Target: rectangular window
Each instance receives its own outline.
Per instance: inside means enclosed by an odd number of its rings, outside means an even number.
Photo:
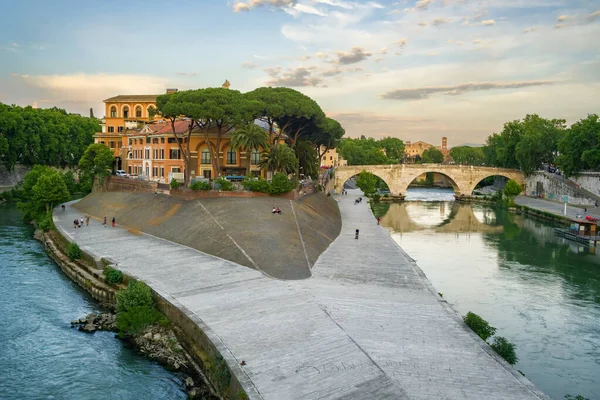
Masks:
[[[204,170],[203,172],[203,176],[204,178],[211,179],[211,170]]]
[[[117,113],[116,110],[111,110],[110,114],[111,118],[115,118],[117,117]]]
[[[116,142],[114,141],[110,141],[109,144],[109,148],[114,149],[116,146]]]
[[[108,132],[110,133],[114,133],[114,126],[109,126],[108,128]]]
[[[165,143],[165,138],[164,137],[160,139],[160,143],[163,144]]]
[[[124,129],[124,128],[123,126],[119,126],[118,129],[118,133],[122,133]]]
[[[178,149],[170,149],[170,159],[180,159],[180,150]]]
[[[130,166],[128,166],[128,174],[131,175],[132,173],[132,167]]]
[[[150,159],[150,149],[145,149],[145,159]]]
[[[254,165],[258,165],[260,162],[260,152],[256,151],[251,153],[251,164]]]
[[[165,158],[165,154],[164,156],[165,152],[164,149],[160,149],[160,159],[164,159]]]
[[[153,176],[156,177],[158,176],[158,167],[153,167]]]
[[[100,141],[100,144],[105,144],[105,141]]]
[[[210,152],[208,151],[203,151],[201,154],[201,163],[204,164],[209,164],[211,163],[210,158]]]
[[[136,112],[136,116],[137,118],[141,118],[142,116],[142,111],[141,109],[137,109]]]
[[[228,151],[227,154],[227,164],[237,164],[236,152],[232,151]]]
[[[260,177],[260,172],[262,171],[258,170],[254,170],[256,171],[252,171],[252,175],[255,177]]]
[[[151,138],[150,137],[146,137],[146,144],[150,144],[151,142]]]
[[[147,166],[146,169],[146,176],[150,176],[150,167]]]
[[[163,179],[165,175],[164,174],[164,167],[160,167],[160,177],[163,177]]]
[[[171,170],[171,172],[175,173],[179,173],[181,172],[180,167],[172,167]]]
[[[167,142],[170,143],[177,143],[176,138],[172,137],[169,137]]]
[[[128,142],[130,146],[132,145],[133,141],[130,137],[128,141]]]

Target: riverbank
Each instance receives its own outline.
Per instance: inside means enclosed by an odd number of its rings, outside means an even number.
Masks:
[[[172,321],[184,315],[176,324],[203,334],[219,352],[223,361],[248,397],[254,399],[419,398],[449,398],[480,399],[483,392],[488,399],[538,399],[546,397],[488,349],[460,320],[430,286],[416,265],[391,239],[388,233],[377,225],[366,203],[353,205],[354,195],[342,196],[340,203],[343,222],[342,232],[314,265],[312,279],[289,281],[273,280],[256,271],[165,240],[119,228],[103,227],[95,221],[89,228],[73,230],[70,222],[79,212],[68,207],[65,213],[55,212],[55,223],[64,235],[95,256],[113,260],[123,272],[144,280],[175,309],[165,313]],[[360,240],[354,239],[355,229],[360,229]]]
[[[123,284],[111,285],[106,283],[104,279],[103,270],[111,264],[105,259],[96,259],[84,251],[81,258],[72,260],[67,256],[69,243],[56,229],[45,233],[37,230],[34,236],[43,243],[47,253],[68,277],[89,293],[93,298],[100,302],[107,311],[102,314],[90,314],[83,318],[77,319],[71,322],[71,326],[79,326],[79,330],[90,333],[101,331],[116,332],[116,315],[112,312],[116,303],[117,292],[124,289],[132,277],[125,276]],[[147,326],[136,335],[124,337],[139,353],[172,371],[181,372],[187,375],[185,380],[189,399],[217,399],[216,394],[198,364],[180,343],[191,341],[180,332],[177,336],[178,327],[159,326]]]
[[[573,219],[578,219],[577,215],[590,216],[600,220],[600,209],[593,207],[589,208],[589,209],[582,206],[577,206],[567,205],[566,210],[566,215],[564,214],[565,208],[564,203],[529,197],[522,196],[518,196],[514,199],[518,207],[517,212],[538,217],[544,219],[557,222],[566,225],[570,224]]]

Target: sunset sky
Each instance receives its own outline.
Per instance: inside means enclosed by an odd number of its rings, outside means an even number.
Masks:
[[[218,0],[128,1],[20,0],[5,3],[0,19],[0,103],[57,107],[87,115],[91,106],[99,117],[104,116],[103,99],[120,94],[162,94],[167,87],[190,89],[220,85],[227,78],[234,88],[245,92],[264,85],[292,87],[316,99],[328,115],[339,120],[349,136],[397,137],[404,140],[422,140],[437,144],[447,135],[450,146],[465,143],[482,143],[489,134],[501,130],[503,123],[535,112],[547,118],[565,118],[569,123],[600,111],[600,0],[412,0],[408,1],[286,0],[255,0],[233,1]]]

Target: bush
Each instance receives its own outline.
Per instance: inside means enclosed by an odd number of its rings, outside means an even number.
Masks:
[[[154,306],[150,288],[142,282],[137,282],[131,281],[126,289],[122,290],[117,293],[117,299],[116,312],[117,310],[116,325],[120,336],[133,335],[137,334],[145,327],[159,323],[167,323],[166,319]]]
[[[83,254],[77,243],[72,242],[74,243],[70,243],[67,247],[67,254],[70,260],[81,259],[83,256]]]
[[[375,203],[379,203],[381,198],[382,197],[378,194],[374,194],[372,197],[372,198]]]
[[[103,272],[105,282],[110,285],[114,285],[122,283],[123,279],[123,275],[121,271],[115,269],[110,267],[106,267]]]
[[[189,187],[193,190],[198,191],[196,190],[201,190],[206,191],[211,190],[211,186],[209,182],[206,182],[196,181]]]
[[[463,321],[481,338],[485,340],[494,335],[496,331],[496,328],[489,325],[489,323],[479,316],[469,311],[466,316],[463,317]]]
[[[498,354],[510,364],[513,365],[518,362],[518,358],[515,351],[516,345],[510,342],[505,338],[500,336],[496,336],[491,346],[497,354]]]
[[[46,232],[54,228],[54,225],[51,212],[48,212],[43,214],[36,219],[37,224],[39,228],[45,232]]]
[[[222,177],[219,178],[214,181],[214,182],[219,185],[221,191],[232,191],[233,189],[233,184],[229,181],[226,179]]]
[[[180,183],[176,180],[173,178],[170,183],[171,190],[172,189],[178,189],[180,187]]]
[[[293,184],[284,173],[277,173],[273,178],[271,182],[270,187],[269,194],[281,194],[290,192],[293,188]]]
[[[253,177],[246,177],[242,182],[243,187],[247,190],[258,192],[269,193],[270,189],[270,183],[264,179],[260,178],[257,179]]]

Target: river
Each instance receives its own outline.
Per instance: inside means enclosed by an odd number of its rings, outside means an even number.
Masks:
[[[0,204],[0,322],[0,399],[95,399],[183,399],[187,397],[181,376],[169,372],[157,364],[138,355],[134,350],[127,348],[109,332],[84,333],[70,327],[70,321],[92,312],[101,311],[97,303],[84,291],[71,281],[45,253],[42,245],[34,239],[32,228],[23,224],[21,215],[14,207]]]
[[[498,329],[497,334],[505,337],[516,344],[519,361],[515,366],[542,390],[556,400],[563,399],[567,394],[584,396],[590,399],[600,399],[600,256],[586,247],[553,235],[551,224],[478,205],[453,203],[453,190],[437,189],[408,189],[407,202],[391,205],[381,224],[391,231],[394,239],[418,264],[438,291],[462,316],[469,311],[475,312]]]

